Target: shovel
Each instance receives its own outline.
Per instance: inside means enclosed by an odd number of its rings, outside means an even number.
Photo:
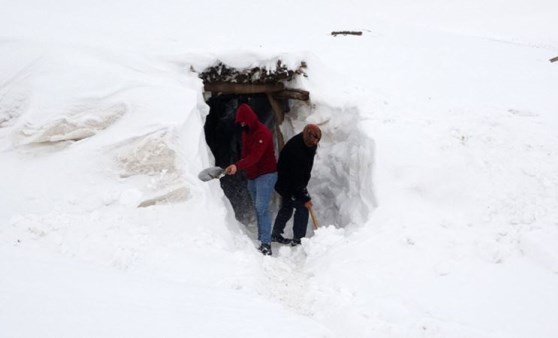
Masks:
[[[203,170],[198,174],[198,178],[202,181],[206,182],[215,179],[219,179],[225,175],[225,169],[224,169],[220,167],[210,167]]]

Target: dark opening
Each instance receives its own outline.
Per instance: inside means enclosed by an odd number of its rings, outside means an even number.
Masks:
[[[277,151],[276,123],[273,109],[266,94],[223,94],[210,97],[206,102],[210,108],[204,127],[206,141],[215,159],[215,165],[224,168],[240,159],[241,153],[241,128],[235,124],[236,110],[241,103],[248,103],[257,115],[260,121],[266,125],[274,134],[274,142]],[[220,183],[225,195],[230,201],[238,221],[244,224],[255,222],[255,213],[247,187],[246,178],[242,171],[234,175],[227,175],[220,179]],[[281,104],[284,111],[288,111],[288,100],[282,100]]]

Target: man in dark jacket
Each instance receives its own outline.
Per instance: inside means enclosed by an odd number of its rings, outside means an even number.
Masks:
[[[248,189],[252,198],[256,211],[258,230],[258,239],[261,243],[259,250],[265,255],[271,255],[271,219],[269,210],[269,206],[273,192],[273,187],[277,180],[277,168],[272,133],[264,124],[259,121],[257,116],[248,104],[241,104],[238,108],[235,122],[243,128],[241,140],[242,140],[241,159],[235,163],[228,166],[225,170],[226,174],[233,175],[239,170],[245,170],[248,181]]]
[[[280,152],[278,164],[278,179],[274,189],[281,195],[281,206],[275,220],[272,236],[272,240],[284,244],[290,243],[295,246],[301,243],[301,238],[305,237],[309,215],[309,210],[312,206],[312,201],[307,189],[307,185],[310,179],[315,156],[318,144],[321,138],[321,129],[316,125],[310,124],[305,126],[304,130],[290,139]],[[293,237],[292,241],[282,236],[286,224],[293,214],[293,209],[295,209],[293,227]]]

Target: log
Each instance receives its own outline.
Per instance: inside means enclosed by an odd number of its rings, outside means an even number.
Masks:
[[[208,92],[236,94],[248,94],[265,93],[276,92],[280,91],[284,89],[283,83],[265,84],[245,84],[231,83],[218,82],[214,83],[204,83],[204,90]]]
[[[273,97],[277,99],[294,99],[304,101],[308,101],[309,99],[309,92],[304,90],[294,89],[286,89],[281,91],[273,93]]]
[[[362,32],[360,31],[334,31],[330,34],[334,36],[341,35],[354,35],[361,36],[362,34]]]
[[[551,59],[550,58],[550,62],[554,62],[558,61],[558,56],[555,57]]]

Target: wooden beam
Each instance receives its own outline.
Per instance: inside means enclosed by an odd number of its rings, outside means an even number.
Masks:
[[[265,93],[276,92],[280,91],[284,89],[283,83],[263,84],[244,84],[232,83],[221,82],[217,83],[204,83],[204,90],[207,92],[216,92],[232,94],[248,94]]]
[[[555,57],[551,59],[550,58],[550,62],[557,62],[558,60],[558,56]]]
[[[307,101],[309,100],[309,92],[307,91],[296,89],[286,89],[281,91],[273,93],[273,97],[277,99],[294,99],[298,100]]]
[[[269,101],[274,112],[275,120],[275,130],[278,142],[278,149],[279,151],[283,148],[284,144],[284,138],[281,132],[280,128],[280,124],[283,122],[284,118],[284,113],[278,101],[273,97],[271,93],[266,93]]]
[[[362,33],[361,31],[334,31],[330,34],[333,35],[335,38],[335,36],[340,35],[355,35],[359,36],[363,34]]]

